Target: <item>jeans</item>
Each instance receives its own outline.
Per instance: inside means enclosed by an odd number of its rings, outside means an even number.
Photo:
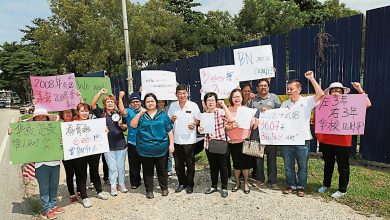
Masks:
[[[285,173],[288,186],[293,189],[300,188],[305,188],[307,184],[308,168],[308,164],[310,144],[310,140],[306,140],[304,145],[298,145],[282,146],[281,149],[284,161]],[[295,168],[295,160],[297,161],[298,167],[298,172],[296,176]]]
[[[172,171],[172,162],[173,156],[174,155],[170,154],[168,156],[168,172],[171,173]]]
[[[102,155],[103,169],[103,175],[104,173],[103,179],[104,181],[108,181],[109,179],[109,175],[108,166],[104,156],[104,154],[100,154]]]
[[[320,149],[322,149],[323,156],[324,162],[324,176],[323,185],[329,188],[331,186],[331,182],[334,169],[334,165],[337,160],[339,176],[339,186],[338,190],[341,192],[346,193],[349,181],[350,171],[349,159],[350,155],[350,147],[332,145],[320,143]]]
[[[132,145],[133,144],[128,143],[128,156],[129,170],[130,182],[131,186],[137,186],[141,185],[141,178],[140,174],[141,170],[141,164],[139,156],[136,150],[136,146]]]
[[[40,195],[40,199],[42,204],[44,213],[46,213],[52,209],[57,205],[57,196],[59,181],[60,165],[55,166],[51,166],[43,165],[36,169],[36,178],[38,182]]]
[[[153,184],[154,167],[156,167],[157,175],[159,183],[161,190],[168,190],[168,178],[167,163],[168,153],[160,157],[144,157],[140,156],[140,160],[142,164],[143,170],[143,175],[146,192],[153,192],[154,182]]]
[[[113,151],[111,151],[104,153],[104,157],[107,163],[109,172],[109,178],[111,186],[111,188],[116,188],[117,184],[117,179],[120,186],[124,186],[125,184],[125,161],[127,153],[127,148],[123,150]]]
[[[175,149],[173,154],[175,161],[175,168],[179,183],[179,185],[183,185],[185,187],[189,186],[192,187],[194,186],[195,164],[195,158],[194,154],[195,144],[191,144],[185,145],[174,144],[174,149]]]

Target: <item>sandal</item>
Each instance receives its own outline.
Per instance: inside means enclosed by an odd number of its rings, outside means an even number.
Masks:
[[[232,188],[231,191],[233,192],[237,192],[240,187],[241,187],[241,182],[237,187],[237,185]]]
[[[244,189],[245,190],[243,190],[245,194],[249,194],[250,192],[250,188],[248,184],[248,189],[247,191],[244,186]]]

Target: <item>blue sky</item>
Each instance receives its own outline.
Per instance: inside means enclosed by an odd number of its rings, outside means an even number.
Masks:
[[[32,25],[31,21],[35,18],[47,18],[51,14],[47,0],[0,0],[0,44],[2,44],[6,41],[10,42],[15,41],[19,41],[24,34],[18,30],[23,28],[27,25]],[[195,9],[204,12],[211,10],[219,10],[228,11],[232,14],[237,14],[243,5],[242,0],[195,0],[203,5]],[[353,9],[363,12],[370,9],[386,6],[390,4],[390,0],[340,0],[340,2],[346,3],[347,6]],[[133,2],[138,2],[143,3],[147,0],[130,0]],[[322,2],[325,0],[319,0]]]

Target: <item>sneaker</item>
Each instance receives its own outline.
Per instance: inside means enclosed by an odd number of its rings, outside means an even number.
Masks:
[[[217,190],[217,189],[212,187],[210,188],[207,190],[206,190],[205,194],[210,194],[218,191]]]
[[[318,189],[319,194],[320,193],[325,193],[327,191],[328,187],[322,186]]]
[[[78,201],[78,197],[75,195],[73,195],[70,197],[71,203],[77,203]]]
[[[88,187],[88,189],[93,189],[94,187],[94,185],[92,181]]]
[[[98,193],[96,197],[103,200],[108,200],[108,196],[102,192],[101,192],[99,193]]]
[[[54,211],[55,214],[61,214],[65,212],[66,211],[62,208],[58,206],[56,206],[51,210]]]
[[[337,190],[336,192],[331,195],[333,198],[337,198],[336,199],[341,197],[345,195],[346,193],[341,192]]]
[[[127,190],[126,186],[122,185],[123,186],[119,186],[118,189],[119,191],[123,193],[127,193],[128,192],[128,188]]]
[[[45,215],[47,218],[48,219],[53,220],[51,219],[56,219],[57,217],[53,210],[49,210]]]
[[[82,200],[82,203],[85,208],[88,208],[92,206],[92,205],[89,199],[87,198],[86,198]]]
[[[118,192],[116,188],[111,188],[111,193],[109,193],[113,196],[117,196],[118,194]]]
[[[172,172],[170,170],[168,173],[168,176],[172,176]]]

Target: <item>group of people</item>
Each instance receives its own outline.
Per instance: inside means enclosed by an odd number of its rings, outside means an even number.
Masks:
[[[277,169],[276,160],[279,147],[283,157],[287,187],[282,193],[287,194],[296,194],[303,198],[307,184],[309,151],[309,143],[312,138],[309,125],[311,113],[323,95],[338,95],[350,93],[350,89],[339,83],[333,83],[323,91],[315,79],[312,70],[304,73],[315,89],[315,96],[301,96],[301,82],[297,80],[288,80],[287,93],[289,99],[281,104],[277,95],[270,93],[270,81],[266,79],[257,80],[257,94],[253,94],[250,85],[235,89],[231,92],[228,106],[213,92],[206,93],[203,98],[205,112],[214,114],[215,131],[206,133],[204,127],[200,126],[201,112],[197,104],[188,99],[189,95],[187,85],[181,84],[176,87],[177,101],[171,102],[168,108],[166,100],[158,100],[155,94],[149,93],[144,96],[142,105],[140,94],[136,91],[129,96],[129,108],[124,107],[123,99],[126,94],[121,90],[118,100],[104,88],[94,96],[90,104],[80,102],[76,110],[67,110],[60,112],[61,119],[66,122],[77,120],[89,120],[91,110],[97,118],[106,118],[107,132],[110,151],[103,154],[108,167],[108,175],[112,196],[128,192],[125,182],[125,160],[128,155],[130,187],[136,190],[141,184],[141,169],[146,192],[146,198],[150,199],[154,198],[153,183],[154,170],[156,169],[162,196],[168,196],[168,176],[172,174],[172,155],[175,162],[175,167],[178,183],[175,193],[185,190],[188,195],[194,192],[195,160],[197,133],[204,134],[204,145],[210,168],[211,185],[205,193],[210,194],[218,191],[218,179],[220,175],[221,185],[220,195],[224,198],[228,196],[228,181],[231,175],[230,160],[233,160],[233,173],[235,183],[230,192],[237,192],[241,187],[245,194],[250,193],[250,186],[248,182],[250,171],[253,167],[252,175],[256,180],[254,187],[267,186],[275,190],[279,189],[277,182]],[[305,124],[299,125],[304,127],[305,144],[296,146],[265,146],[265,154],[267,158],[267,182],[264,173],[264,159],[245,155],[242,150],[244,141],[249,138],[259,139],[258,132],[259,114],[274,108],[300,108],[304,113]],[[317,134],[325,163],[323,185],[317,190],[322,193],[330,188],[335,161],[337,161],[339,174],[339,189],[331,196],[338,198],[346,193],[349,180],[349,152],[352,137],[348,135],[333,135]],[[92,207],[86,191],[87,165],[98,198],[107,200],[108,196],[103,192],[99,174],[100,154],[63,161],[66,173],[67,183],[71,201],[76,203],[80,197],[85,208]],[[59,160],[35,164],[41,200],[45,214],[49,219],[53,219],[65,210],[57,206],[56,198],[59,178]],[[238,108],[253,108],[257,110],[250,123],[249,129],[240,128],[236,121]],[[43,109],[36,109],[32,118],[35,121],[55,120]],[[223,153],[210,152],[209,147],[219,142],[227,142],[227,151]],[[352,83],[359,94],[365,94],[359,83]],[[96,103],[103,94],[102,108]],[[76,193],[73,184],[74,174],[76,178]],[[367,108],[372,104],[367,96]],[[123,133],[127,130],[128,134],[127,142]],[[298,170],[295,169],[295,162],[298,166]],[[243,186],[240,185],[243,177]]]

